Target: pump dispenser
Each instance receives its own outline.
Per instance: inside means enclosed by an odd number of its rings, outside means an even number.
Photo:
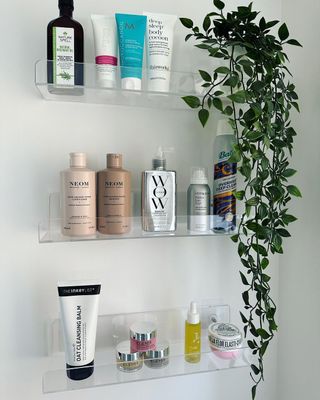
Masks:
[[[142,173],[142,226],[144,231],[151,232],[168,232],[176,230],[176,171],[171,171],[166,169],[166,159],[165,154],[174,151],[173,148],[164,148],[159,145],[157,152],[152,161],[152,170],[147,170]]]
[[[95,172],[87,168],[86,153],[70,153],[70,168],[60,173],[61,191],[61,227],[63,235],[72,236],[79,236],[96,234],[96,183]]]
[[[208,184],[208,177],[206,168],[197,167],[193,167],[191,171],[191,176],[190,185],[187,192],[187,224],[188,230],[195,231],[205,232],[210,230],[210,188]]]
[[[196,363],[200,361],[201,355],[201,329],[200,314],[198,308],[197,303],[193,301],[190,305],[187,316],[187,319],[185,323],[185,361],[192,363]]]

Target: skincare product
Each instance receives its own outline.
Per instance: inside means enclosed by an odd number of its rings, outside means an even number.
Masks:
[[[242,343],[242,335],[239,329],[235,325],[227,323],[214,323],[209,326],[208,330],[208,334],[209,344],[212,350],[215,354],[221,358],[228,359],[236,358],[238,354],[238,350]]]
[[[208,185],[208,181],[207,170],[204,168],[196,167],[192,168],[190,185],[187,192],[187,226],[189,230],[193,231],[197,231],[204,232],[210,230],[210,189]]]
[[[155,14],[146,12],[143,14],[147,16],[147,27],[146,38],[147,62],[148,84],[148,90],[152,91],[169,92],[170,88],[170,83],[171,65],[174,31],[174,27],[178,16],[162,14]]]
[[[121,83],[123,89],[136,90],[141,90],[142,71],[144,47],[144,40],[146,28],[146,17],[141,15],[121,14],[116,14],[116,19],[118,32],[120,61],[121,69]]]
[[[87,168],[85,153],[70,153],[70,168],[60,173],[61,191],[60,205],[61,211],[62,234],[69,236],[78,236],[91,235],[96,232],[96,179],[95,172]]]
[[[142,222],[143,230],[150,232],[168,232],[176,230],[176,172],[166,170],[166,162],[165,153],[173,150],[165,149],[159,147],[158,152],[152,161],[153,169],[151,170],[144,171],[142,175]]]
[[[192,363],[199,363],[201,356],[201,327],[200,316],[196,302],[191,302],[190,307],[188,311],[187,319],[185,322],[185,361]]]
[[[69,282],[59,282],[58,287],[64,343],[66,361],[67,375],[71,380],[80,380],[85,379],[92,375],[94,368],[94,360],[96,333],[98,310],[98,304],[101,284],[96,282],[75,281]]]
[[[116,348],[116,353],[117,367],[120,371],[127,372],[132,372],[137,371],[141,369],[143,364],[143,360],[141,357],[139,352],[131,352],[130,343],[129,339],[128,341],[124,341],[119,343]]]
[[[236,189],[236,183],[237,163],[232,163],[228,161],[233,151],[233,146],[235,142],[234,134],[233,130],[226,119],[218,121],[218,127],[217,136],[214,143],[214,171],[213,194],[213,229],[218,232],[228,232],[236,229],[236,199],[233,193]]]
[[[104,234],[120,234],[128,232],[130,229],[131,205],[131,174],[122,168],[122,154],[107,154],[106,158],[107,164],[107,169],[98,172],[98,231]]]
[[[139,321],[132,324],[130,328],[130,334],[131,352],[144,352],[148,350],[156,350],[156,327],[154,323],[150,321]]]
[[[66,86],[83,85],[83,65],[74,63],[84,63],[84,36],[83,29],[80,23],[72,19],[74,7],[73,0],[59,0],[58,4],[60,12],[59,18],[53,20],[48,24],[47,31],[47,55],[48,65],[47,69],[48,79],[48,83]],[[54,88],[49,88],[49,90],[54,90]]]
[[[144,362],[147,367],[152,368],[161,368],[167,366],[169,363],[169,344],[166,342],[162,342],[164,343],[159,343],[156,345],[156,349],[149,350],[145,352],[144,358]]]
[[[94,36],[95,50],[96,57],[95,58],[96,67],[97,83],[100,87],[112,88],[116,87],[117,65],[117,49],[118,51],[116,26],[115,21],[113,16],[95,15],[91,15]]]

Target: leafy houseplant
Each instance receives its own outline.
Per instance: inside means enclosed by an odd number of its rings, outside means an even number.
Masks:
[[[270,33],[271,28],[277,25],[280,21],[266,21],[264,17],[255,22],[259,13],[252,10],[252,5],[238,7],[236,11],[224,13],[225,4],[219,0],[214,0],[215,10],[204,17],[202,31],[189,18],[181,18],[181,23],[192,32],[186,36],[186,41],[192,37],[198,42],[195,46],[207,52],[209,57],[219,59],[224,64],[211,71],[199,70],[206,92],[203,97],[187,96],[182,99],[191,107],[198,110],[198,117],[204,127],[208,119],[210,108],[216,108],[227,118],[235,133],[236,141],[232,155],[229,161],[238,163],[238,171],[244,178],[244,187],[234,193],[234,196],[245,204],[245,211],[241,217],[238,232],[231,239],[238,244],[238,253],[244,270],[239,272],[245,289],[242,295],[246,312],[240,313],[244,326],[245,337],[257,361],[252,365],[250,374],[254,382],[251,391],[252,399],[255,399],[257,386],[264,378],[264,356],[277,328],[275,317],[277,307],[271,296],[270,277],[267,272],[270,254],[283,253],[282,239],[291,236],[286,227],[297,219],[289,213],[287,206],[292,196],[302,197],[298,187],[288,183],[288,179],[297,172],[289,166],[289,157],[292,153],[295,130],[291,127],[290,114],[293,107],[299,111],[298,100],[294,85],[287,81],[287,76],[291,75],[286,65],[288,58],[284,50],[284,44],[301,46],[296,40],[290,39],[286,23],[280,26],[277,37]]]

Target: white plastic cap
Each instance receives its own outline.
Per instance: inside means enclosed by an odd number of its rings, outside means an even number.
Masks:
[[[208,184],[208,178],[207,169],[202,167],[192,167],[191,170],[191,178],[190,183],[193,184]]]
[[[197,303],[193,301],[192,301],[190,305],[190,307],[188,313],[187,319],[188,323],[193,324],[198,324],[200,321],[200,315],[198,310]]]
[[[152,161],[153,169],[157,170],[165,170],[166,168],[166,153],[170,153],[174,152],[174,147],[166,148],[159,146],[157,150],[157,152]]]
[[[133,77],[129,77],[125,78],[122,78],[121,83],[122,89],[131,90],[141,90],[141,79]]]
[[[223,135],[230,134],[234,135],[234,132],[227,119],[221,119],[218,121],[217,134],[218,135]]]
[[[85,168],[87,164],[86,161],[86,153],[76,152],[74,152],[69,154],[70,158],[70,167],[72,167]]]

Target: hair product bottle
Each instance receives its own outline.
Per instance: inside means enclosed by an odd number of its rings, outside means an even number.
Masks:
[[[60,201],[62,225],[62,234],[69,236],[76,236],[91,235],[95,233],[96,229],[96,181],[95,172],[87,168],[86,161],[86,153],[70,153],[70,168],[60,173],[61,189],[61,197]]]
[[[228,161],[233,151],[233,146],[235,142],[234,133],[227,120],[220,120],[218,123],[218,127],[217,136],[214,143],[214,171],[213,194],[213,229],[218,232],[228,232],[234,230],[236,227],[236,199],[232,192],[236,189],[236,183],[237,163],[230,163]]]
[[[73,0],[59,0],[58,5],[60,12],[60,16],[49,23],[47,29],[47,73],[48,83],[66,86],[83,85],[83,65],[74,63],[84,63],[84,33],[81,24],[72,18],[73,14],[74,6]],[[49,90],[54,91],[54,88],[49,88]]]
[[[98,231],[104,234],[121,234],[129,232],[131,227],[131,174],[122,168],[122,154],[107,154],[107,168],[99,172],[98,173]]]
[[[210,189],[208,185],[208,177],[206,168],[196,167],[192,168],[190,185],[187,192],[187,226],[188,230],[204,232],[210,230]]]
[[[173,151],[170,149],[166,150],[159,147],[158,152],[153,161],[153,168],[154,169],[142,172],[142,222],[143,230],[150,232],[168,232],[176,230],[176,172],[166,170],[166,164],[165,153],[168,151]]]
[[[187,317],[185,324],[185,361],[192,363],[196,363],[200,361],[201,355],[201,327],[200,316],[196,302],[191,302]]]

